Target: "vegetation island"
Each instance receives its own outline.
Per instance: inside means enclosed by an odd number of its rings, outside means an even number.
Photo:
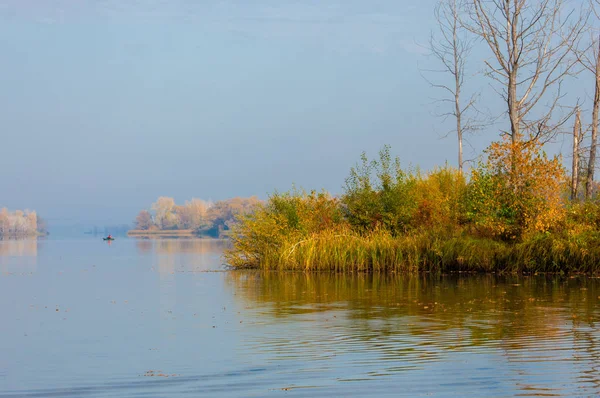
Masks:
[[[238,197],[213,203],[209,201],[194,199],[187,201],[182,205],[177,205],[172,197],[159,197],[156,202],[151,205],[150,209],[140,211],[134,222],[134,229],[127,232],[131,236],[160,236],[164,237],[175,236],[195,236],[215,238],[221,238],[226,237],[237,216],[251,212],[260,201],[257,197],[243,198]]]
[[[35,211],[25,210],[18,210],[11,212],[6,208],[2,208],[0,211],[0,239],[5,238],[23,238],[27,237],[47,235],[46,223]]]

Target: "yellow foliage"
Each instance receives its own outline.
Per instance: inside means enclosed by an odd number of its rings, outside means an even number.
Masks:
[[[502,141],[492,143],[487,150],[487,162],[472,171],[469,203],[471,216],[479,228],[493,235],[515,240],[526,234],[538,232],[546,232],[554,228],[564,221],[566,214],[563,195],[565,176],[565,172],[558,157],[548,158],[542,148],[542,144],[534,139],[526,141],[521,137],[514,141],[505,136]]]
[[[415,197],[417,204],[415,215],[414,225],[421,227],[433,227],[438,228],[442,226],[449,227],[454,227],[458,224],[460,216],[460,203],[463,196],[466,185],[464,177],[456,170],[449,168],[441,168],[433,171],[424,178],[418,178],[415,187]]]

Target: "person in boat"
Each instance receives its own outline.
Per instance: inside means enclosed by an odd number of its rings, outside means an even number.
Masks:
[[[112,235],[110,233],[107,238],[107,239],[111,240],[109,239],[112,239]]]

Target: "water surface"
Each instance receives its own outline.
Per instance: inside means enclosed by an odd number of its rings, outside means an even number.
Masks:
[[[600,394],[599,280],[594,278],[512,277],[461,275],[429,276],[367,275],[237,272],[226,271],[220,259],[225,242],[184,239],[145,240],[119,239],[110,245],[98,239],[52,239],[0,242],[0,397],[35,397],[300,396],[592,396]]]

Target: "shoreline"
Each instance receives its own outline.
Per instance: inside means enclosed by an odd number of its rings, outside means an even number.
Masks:
[[[192,230],[153,230],[155,231],[147,230],[127,230],[127,236],[142,236],[165,237],[201,237]]]

